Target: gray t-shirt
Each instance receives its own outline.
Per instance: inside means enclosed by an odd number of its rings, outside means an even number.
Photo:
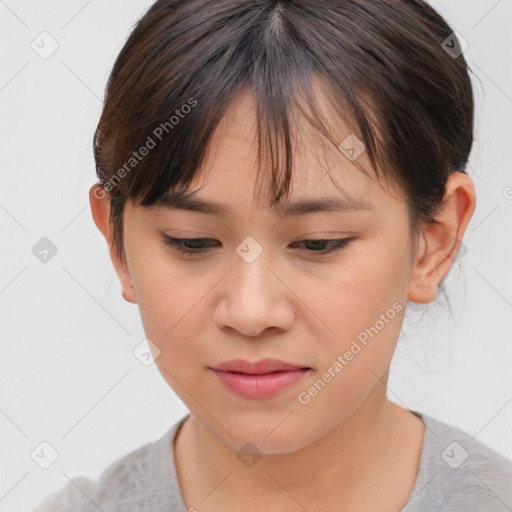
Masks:
[[[475,511],[496,512],[512,511],[512,462],[460,430],[425,415],[412,411],[424,421],[425,429],[419,468],[409,500],[400,512],[436,512]],[[118,459],[107,467],[96,482],[84,477],[77,477],[60,491],[46,497],[33,512],[148,512],[187,512],[177,479],[173,447],[174,438],[179,428],[187,418],[188,414],[177,422],[157,441],[146,444]]]

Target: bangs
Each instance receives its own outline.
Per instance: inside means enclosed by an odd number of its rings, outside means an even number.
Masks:
[[[358,0],[344,2],[270,1],[263,0],[159,1],[140,19],[118,57],[107,84],[104,109],[95,134],[94,149],[98,176],[110,196],[112,221],[121,228],[123,208],[128,199],[143,207],[155,206],[170,192],[186,191],[200,171],[213,134],[237,95],[248,90],[254,99],[258,146],[258,175],[272,206],[289,195],[294,158],[300,134],[299,121],[304,120],[358,169],[369,175],[356,159],[350,159],[351,141],[360,142],[376,176],[403,188],[411,212],[430,220],[443,195],[446,178],[453,169],[463,170],[472,142],[473,97],[464,59],[452,59],[440,45],[451,33],[450,27],[424,2],[366,2]],[[116,229],[114,242],[122,248],[122,229]],[[338,119],[346,131],[338,130]]]
[[[263,10],[259,14],[266,29],[246,33],[235,24],[231,38],[228,30],[221,30],[206,53],[198,51],[199,40],[194,42],[194,52],[201,53],[203,61],[193,63],[194,69],[189,69],[190,77],[175,76],[176,67],[181,68],[178,55],[153,51],[143,60],[152,61],[151,67],[162,70],[148,82],[142,77],[127,90],[124,103],[117,90],[116,97],[120,103],[111,122],[103,122],[97,133],[95,151],[102,151],[98,139],[108,137],[115,142],[109,167],[118,167],[131,175],[129,180],[118,180],[112,188],[113,196],[118,192],[142,207],[156,204],[170,191],[186,190],[197,175],[210,148],[212,135],[237,94],[250,89],[254,99],[258,138],[258,178],[264,177],[268,185],[267,193],[273,205],[289,193],[293,164],[293,133],[299,135],[299,117],[305,120],[337,149],[344,137],[335,136],[325,117],[325,107],[320,107],[318,94],[321,90],[331,115],[351,127],[345,137],[351,134],[363,143],[373,168],[377,174],[377,135],[375,117],[361,99],[365,86],[364,76],[355,76],[351,67],[339,68],[329,73],[329,55],[314,68],[315,59],[286,28],[281,11],[267,14]],[[112,74],[121,83],[125,81],[126,68],[118,70],[116,65]],[[132,154],[145,146],[148,154],[141,159]],[[250,27],[255,22],[253,13],[248,13],[246,24]],[[187,87],[170,88],[170,84],[185,82]],[[139,98],[139,103],[131,101],[127,106],[129,98]],[[364,172],[364,168],[354,160],[354,165]],[[233,46],[238,36],[238,46]],[[243,27],[243,17],[239,22]]]

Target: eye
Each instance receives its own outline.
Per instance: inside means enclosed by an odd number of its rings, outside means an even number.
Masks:
[[[164,239],[164,243],[172,247],[179,252],[186,254],[196,254],[204,252],[210,248],[204,246],[204,242],[211,241],[215,242],[215,240],[207,238],[181,239],[171,237],[165,234]]]
[[[174,238],[164,234],[164,243],[170,246],[177,251],[186,254],[199,254],[207,251],[216,245],[214,239],[204,238],[184,239]],[[327,240],[319,239],[304,240],[293,244],[296,245],[301,244],[312,247],[314,249],[305,249],[309,252],[315,253],[320,255],[332,253],[347,247],[348,247],[355,238],[346,238],[344,239]],[[214,242],[214,244],[204,245],[208,242]]]
[[[314,248],[308,252],[311,252],[321,254],[327,254],[335,252],[340,250],[349,246],[354,239],[355,238],[346,238],[344,239],[325,240],[319,239],[314,239],[297,242],[297,244],[302,244],[311,246]],[[322,249],[323,246],[327,246],[326,247]]]

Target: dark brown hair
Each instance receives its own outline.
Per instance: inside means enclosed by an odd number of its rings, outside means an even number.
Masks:
[[[248,86],[254,95],[258,125],[259,165],[265,159],[272,206],[289,192],[292,164],[292,117],[297,111],[336,147],[341,143],[328,131],[313,93],[312,78],[320,78],[333,111],[341,118],[351,120],[352,132],[363,142],[375,173],[400,186],[406,193],[413,236],[422,222],[431,222],[442,201],[446,180],[453,171],[464,171],[473,142],[474,99],[465,57],[445,51],[447,39],[453,48],[453,30],[431,6],[420,0],[157,0],[139,20],[117,58],[107,84],[103,111],[95,134],[94,147],[97,174],[110,198],[115,249],[123,261],[123,210],[127,199],[143,206],[156,205],[169,191],[185,191],[200,168],[212,134],[236,94]]]

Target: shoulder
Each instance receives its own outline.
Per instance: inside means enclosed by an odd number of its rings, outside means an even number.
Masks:
[[[77,477],[70,481],[59,491],[46,497],[33,512],[62,512],[72,510],[76,512],[97,512],[99,508],[103,512],[156,510],[169,505],[169,482],[166,478],[169,462],[166,456],[168,452],[168,445],[177,426],[173,425],[160,439],[146,444],[117,459],[108,466],[96,481],[83,477]]]
[[[418,478],[410,500],[425,506],[406,508],[407,511],[420,510],[442,510],[448,512],[457,510],[484,511],[509,511],[512,507],[512,461],[482,443],[461,429],[422,414],[425,427],[425,434]]]

